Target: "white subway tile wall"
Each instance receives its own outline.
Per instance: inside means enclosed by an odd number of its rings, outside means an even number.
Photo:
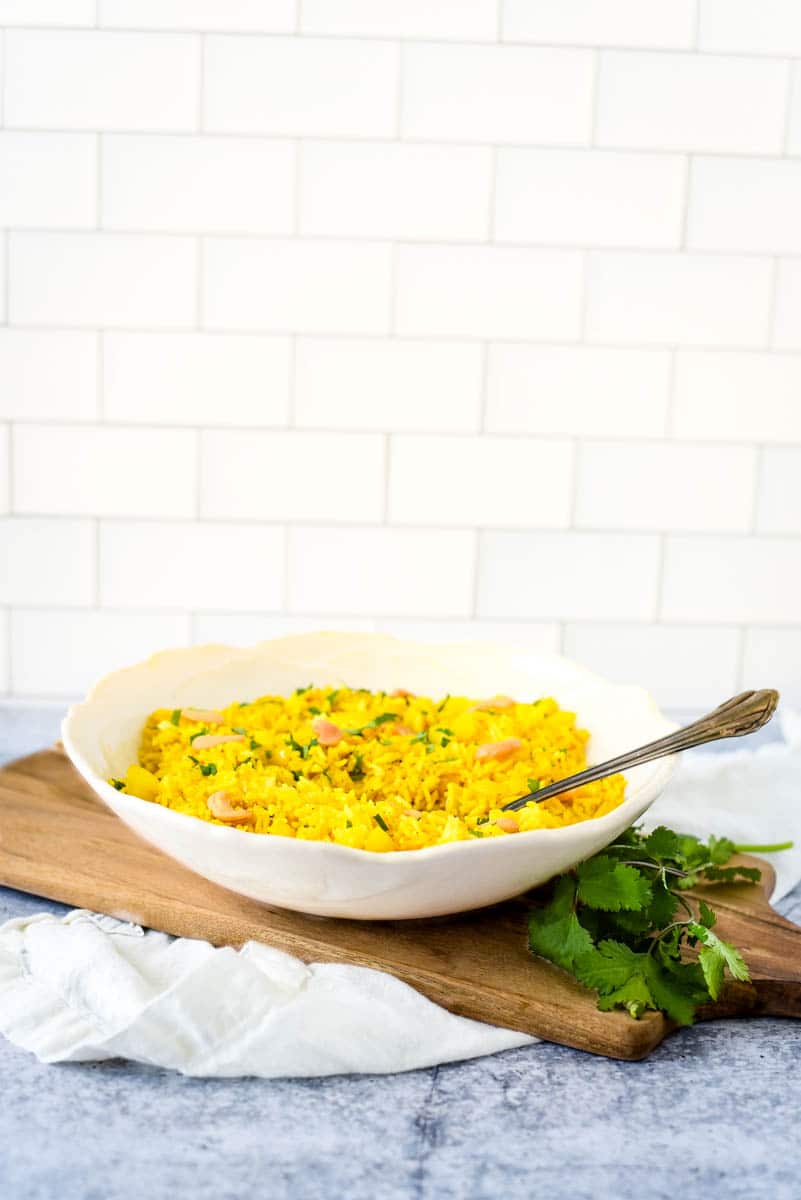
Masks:
[[[647,685],[668,708],[703,708],[742,686],[775,684],[801,704],[801,7],[792,0],[438,0],[0,0],[0,604],[0,692],[25,698],[76,697],[99,675],[165,646],[216,639],[236,643],[322,627],[384,631],[426,641],[497,641],[566,652],[608,675]]]

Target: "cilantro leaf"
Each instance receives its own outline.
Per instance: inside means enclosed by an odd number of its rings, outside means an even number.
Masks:
[[[570,970],[578,957],[592,950],[592,938],[580,923],[574,910],[576,892],[574,879],[564,875],[557,883],[550,905],[532,913],[529,922],[529,947],[532,952]]]
[[[599,997],[598,1008],[602,1011],[610,1011],[616,1008],[625,1008],[633,1019],[639,1019],[647,1009],[655,1010],[657,1005],[643,975],[635,973],[630,976],[620,987]]]
[[[665,826],[659,826],[646,837],[643,843],[645,854],[658,860],[675,860],[679,853],[679,837]]]
[[[748,970],[740,952],[732,945],[720,938],[708,928],[695,922],[688,926],[689,935],[702,943],[698,958],[711,998],[718,999],[726,970],[737,980],[747,980],[749,976]]]
[[[641,872],[634,867],[616,863],[606,855],[598,855],[578,865],[578,896],[581,901],[591,907],[606,911],[637,910],[644,908],[652,899],[652,890],[649,882]]]

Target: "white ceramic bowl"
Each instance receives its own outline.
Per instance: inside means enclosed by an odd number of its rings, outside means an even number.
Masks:
[[[102,679],[84,702],[71,709],[62,726],[63,743],[74,765],[105,803],[140,836],[197,873],[229,889],[267,903],[312,914],[361,919],[423,918],[486,906],[524,892],[601,849],[644,812],[665,787],[673,768],[673,759],[662,759],[629,772],[625,803],[606,816],[559,829],[539,830],[486,841],[470,840],[413,851],[380,854],[327,843],[259,835],[209,823],[120,792],[106,782],[110,776],[122,776],[135,757],[144,718],[156,707],[222,707],[233,699],[288,692],[310,683],[359,686],[390,691],[400,686],[432,697],[451,693],[478,696],[502,693],[528,700],[551,694],[591,732],[588,757],[591,764],[663,735],[674,728],[642,688],[613,684],[560,657],[499,645],[419,645],[384,636],[327,633],[286,637],[245,649],[214,645],[168,651]]]

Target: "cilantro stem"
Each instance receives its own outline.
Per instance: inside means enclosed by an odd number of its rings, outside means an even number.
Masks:
[[[655,862],[648,862],[636,860],[623,860],[623,865],[632,866],[654,870],[661,873],[666,873],[681,877],[686,877],[686,872]]]
[[[772,844],[735,844],[734,850],[739,853],[754,852],[777,852],[791,849],[795,846],[793,841],[785,841],[787,842]]]

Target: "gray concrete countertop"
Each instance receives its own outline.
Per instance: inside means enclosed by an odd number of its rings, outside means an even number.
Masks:
[[[230,1200],[261,1196],[276,1200],[533,1200],[663,1199],[694,1195],[707,1198],[797,1200],[801,1167],[801,1022],[756,1019],[700,1025],[675,1034],[642,1064],[613,1062],[545,1043],[470,1062],[388,1077],[348,1077],[295,1081],[200,1081],[119,1061],[95,1065],[40,1066],[33,1057],[0,1040],[0,1196],[5,1200],[128,1200],[191,1196],[196,1200]],[[55,739],[60,714],[54,709],[0,707],[0,758],[19,756]],[[0,920],[40,911],[58,911],[59,905],[0,888]],[[801,886],[779,907],[801,924]]]

